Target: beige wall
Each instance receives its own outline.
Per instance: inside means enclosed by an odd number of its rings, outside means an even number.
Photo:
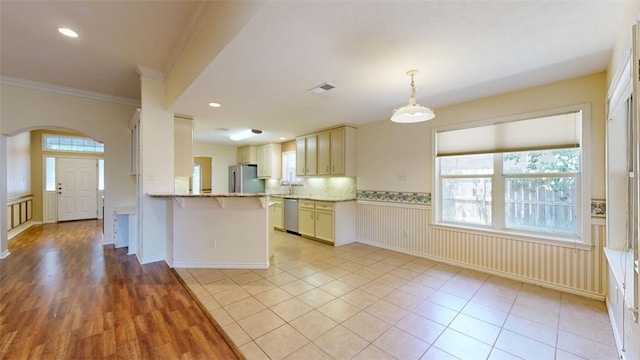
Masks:
[[[105,144],[105,211],[104,242],[113,241],[113,212],[117,206],[135,205],[135,177],[130,176],[130,136],[129,125],[135,110],[134,106],[82,98],[6,85],[2,85],[0,89],[2,95],[0,99],[0,134],[12,136],[29,130],[46,129],[73,130],[84,134]]]
[[[606,74],[603,72],[519,91],[436,109],[436,118],[431,121],[415,124],[396,124],[386,120],[359,126],[357,140],[357,190],[431,192],[433,188],[432,139],[432,129],[451,125],[498,118],[587,103],[591,104],[591,198],[604,198],[605,194],[604,159]],[[407,180],[400,180],[400,175],[405,175]]]
[[[20,134],[7,138],[7,195],[9,199],[32,194],[32,173],[30,167],[31,160],[30,145],[30,136],[28,131]]]
[[[281,151],[283,152],[296,151],[296,147],[295,140],[292,140],[288,141],[281,143]]]
[[[203,191],[211,191],[212,185],[212,157],[195,157],[194,162],[200,165],[201,177],[201,187]]]
[[[103,154],[80,153],[49,151],[43,151],[42,140],[43,134],[52,134],[72,136],[86,137],[87,135],[75,132],[52,130],[37,130],[31,132],[31,146],[30,150],[31,154],[32,192],[33,194],[33,219],[38,222],[43,220],[43,215],[44,173],[43,156],[53,156],[83,158],[103,158]]]

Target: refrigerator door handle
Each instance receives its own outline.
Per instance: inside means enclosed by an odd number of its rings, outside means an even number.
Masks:
[[[232,175],[233,183],[233,191],[231,192],[236,193],[236,171],[234,171],[236,170],[232,171],[233,177]]]

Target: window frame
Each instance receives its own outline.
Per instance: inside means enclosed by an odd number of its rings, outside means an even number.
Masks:
[[[88,137],[84,137],[69,135],[61,135],[49,133],[42,133],[42,151],[47,152],[57,152],[87,154],[104,154],[104,143],[99,142],[93,139]],[[69,140],[81,140],[83,143],[83,150],[52,149],[47,147],[47,138],[55,138]],[[93,142],[94,146],[98,144],[102,145],[102,151],[93,151],[85,150],[84,145],[84,141],[89,141]]]
[[[545,242],[558,245],[589,248],[593,246],[591,238],[591,211],[589,206],[591,199],[591,105],[587,103],[504,117],[458,124],[449,126],[433,128],[432,133],[433,188],[432,223],[434,227],[457,228],[466,231],[486,233],[492,235],[505,235],[511,238],[527,241]],[[537,178],[556,177],[556,174],[509,174],[505,176],[502,171],[502,156],[494,156],[494,167],[492,175],[483,174],[464,176],[468,178],[476,178],[492,177],[492,198],[492,224],[486,225],[446,221],[442,219],[443,204],[442,179],[449,178],[459,178],[463,176],[440,176],[440,162],[437,156],[437,136],[438,132],[469,128],[490,125],[498,123],[516,121],[556,115],[562,113],[582,111],[580,142],[580,171],[577,175],[579,179],[576,185],[576,217],[577,235],[534,231],[522,229],[505,228],[505,179],[516,177],[533,177]]]
[[[297,156],[297,152],[294,150],[290,150],[292,151],[285,151],[281,152],[281,181],[288,181],[293,185],[293,184],[298,185],[302,185],[303,181],[302,178],[296,176],[296,169],[295,167],[296,163],[295,159],[293,162],[294,164],[293,173],[293,179],[289,180],[287,180],[286,176],[285,157],[285,156],[292,155]]]

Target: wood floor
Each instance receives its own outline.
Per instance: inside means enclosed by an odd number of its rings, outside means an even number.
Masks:
[[[101,222],[92,220],[35,226],[9,241],[10,256],[0,261],[0,359],[237,359],[241,356],[228,344],[164,261],[141,266],[134,256],[126,256],[126,248],[120,249],[102,245]]]

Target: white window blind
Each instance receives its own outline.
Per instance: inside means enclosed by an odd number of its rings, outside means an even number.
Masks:
[[[525,151],[533,150],[567,148],[580,146],[582,119],[581,111],[530,119],[498,123],[475,127],[437,132],[437,138],[436,156],[448,156]]]

